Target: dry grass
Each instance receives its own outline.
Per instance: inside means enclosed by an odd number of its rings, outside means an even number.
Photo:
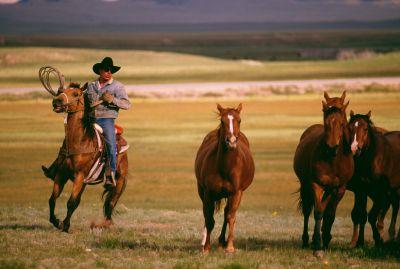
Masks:
[[[332,246],[323,260],[316,260],[309,249],[302,250],[300,240],[303,219],[296,210],[296,192],[298,184],[292,169],[292,158],[300,134],[308,125],[322,121],[320,95],[310,94],[298,96],[279,95],[268,98],[173,100],[134,100],[131,111],[122,111],[118,121],[125,129],[125,135],[130,145],[129,154],[130,165],[128,186],[117,208],[114,227],[107,231],[90,231],[89,223],[101,216],[101,186],[88,187],[85,191],[81,204],[72,218],[70,234],[64,234],[54,229],[48,221],[48,210],[47,201],[53,185],[41,175],[40,165],[50,163],[56,155],[63,136],[62,116],[52,113],[49,100],[10,102],[0,102],[0,188],[2,192],[0,199],[0,267],[17,268],[112,268],[288,268],[331,267],[394,268],[398,267],[399,252],[374,249],[369,227],[366,236],[367,247],[357,250],[348,249],[352,227],[350,216],[353,194],[347,193],[338,208],[337,219],[333,227]],[[245,192],[238,216],[235,235],[238,250],[232,258],[215,250],[215,244],[221,224],[221,215],[217,215],[217,226],[213,234],[214,250],[207,258],[200,255],[200,232],[203,226],[200,200],[197,195],[194,173],[194,157],[198,146],[206,133],[217,126],[218,122],[215,113],[217,101],[226,106],[234,106],[243,101],[242,129],[249,137],[256,164],[256,177],[249,189]],[[392,130],[400,129],[399,118],[400,93],[373,93],[349,94],[350,109],[364,114],[371,108],[376,125]],[[65,216],[67,200],[71,187],[69,183],[57,205],[57,214],[61,217]]]

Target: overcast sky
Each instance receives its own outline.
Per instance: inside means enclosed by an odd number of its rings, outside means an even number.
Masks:
[[[400,0],[18,0],[0,0],[0,20],[10,22],[43,22],[47,23],[56,22],[71,22],[95,24],[100,22],[105,23],[188,23],[221,22],[295,22],[336,21],[350,20],[361,21],[371,21],[400,18]]]

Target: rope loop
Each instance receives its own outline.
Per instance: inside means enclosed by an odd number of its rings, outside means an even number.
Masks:
[[[39,69],[39,78],[41,82],[44,87],[51,95],[56,96],[58,91],[63,91],[64,89],[64,85],[65,81],[64,77],[59,71],[59,70],[54,67],[50,66],[44,66]],[[57,91],[54,91],[52,87],[51,88],[51,84],[50,80],[51,76],[56,77],[59,83],[59,87]]]

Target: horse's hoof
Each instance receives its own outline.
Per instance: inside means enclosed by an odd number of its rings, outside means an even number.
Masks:
[[[209,253],[209,249],[202,248],[202,254],[203,256],[207,256]]]
[[[234,253],[235,251],[234,247],[227,247],[225,250],[225,254],[230,255]]]
[[[69,233],[69,231],[70,225],[64,224],[63,229],[62,227],[62,232]]]
[[[314,251],[313,255],[317,258],[322,259],[324,256],[324,251],[322,250],[318,250]]]
[[[352,248],[352,249],[357,247],[357,242],[352,240],[349,244],[349,247]]]
[[[60,220],[56,219],[51,220],[53,219],[50,220],[50,221],[53,225],[55,227],[60,230],[64,229],[63,228],[63,224]]]
[[[222,251],[225,250],[226,246],[227,248],[227,242],[219,242],[218,246],[217,250],[218,248],[218,251]]]

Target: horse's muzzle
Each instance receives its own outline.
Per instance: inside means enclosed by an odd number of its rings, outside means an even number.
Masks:
[[[232,150],[236,149],[237,145],[238,138],[234,136],[227,136],[225,141],[226,143],[227,148],[231,150]]]
[[[62,101],[62,100],[57,99],[53,99],[52,103],[53,109],[54,112],[59,113],[60,113],[64,111],[64,107]]]

